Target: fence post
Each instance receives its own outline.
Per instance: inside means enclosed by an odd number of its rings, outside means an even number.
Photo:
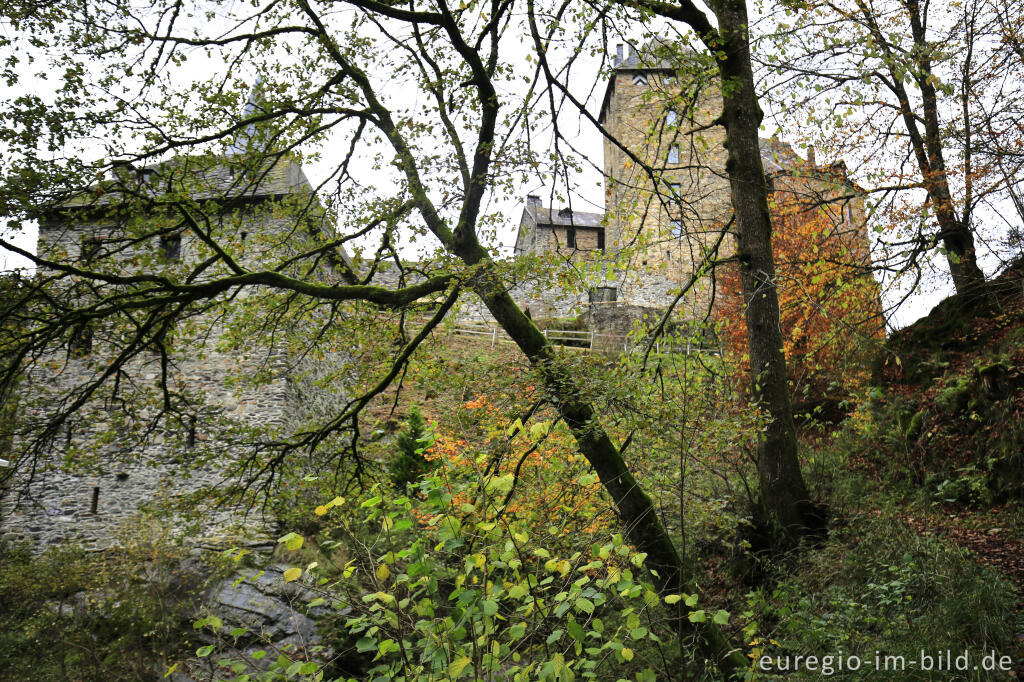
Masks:
[[[492,340],[491,345],[492,349],[495,345],[496,341],[497,330],[497,327],[492,328]]]

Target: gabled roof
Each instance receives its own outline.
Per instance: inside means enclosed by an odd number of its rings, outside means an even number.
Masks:
[[[229,155],[224,157],[206,156],[181,157],[149,166],[137,167],[126,165],[117,168],[114,179],[101,182],[78,194],[50,210],[61,210],[91,208],[100,209],[116,205],[125,199],[150,198],[159,204],[163,195],[187,190],[193,200],[224,200],[230,202],[280,198],[292,194],[312,192],[312,188],[297,161],[287,156],[267,161],[263,171],[255,172],[246,166],[242,156]]]
[[[600,213],[565,209],[557,209],[532,205],[527,205],[526,209],[538,225],[587,227],[598,228],[603,227],[604,214]]]

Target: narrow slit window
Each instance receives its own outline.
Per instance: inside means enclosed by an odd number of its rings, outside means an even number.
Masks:
[[[603,251],[605,248],[605,233],[603,229],[597,231],[597,248]]]
[[[72,330],[71,336],[69,341],[71,354],[76,357],[81,357],[91,354],[93,343],[93,330],[89,322],[82,322]]]
[[[95,260],[99,253],[101,245],[100,240],[93,238],[84,238],[81,243],[81,263],[85,265],[89,265]]]
[[[566,231],[566,246],[569,248],[575,249],[577,245],[576,240],[576,233],[575,228],[569,227]]]

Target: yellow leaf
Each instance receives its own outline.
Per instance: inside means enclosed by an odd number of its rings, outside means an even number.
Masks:
[[[621,651],[622,658],[626,661],[631,661],[634,656],[634,652],[629,647],[624,647]]]
[[[387,565],[382,563],[378,567],[376,571],[376,575],[378,579],[383,581],[388,579],[391,575],[391,571]]]
[[[315,508],[314,513],[318,516],[322,516],[328,513],[328,509],[326,506],[322,505]]]
[[[455,659],[451,664],[449,670],[450,675],[453,679],[457,679],[465,668],[470,664],[471,660],[469,656],[464,655]]]
[[[291,582],[296,580],[302,575],[302,571],[299,567],[294,567],[286,570],[283,574],[283,578],[285,582]]]

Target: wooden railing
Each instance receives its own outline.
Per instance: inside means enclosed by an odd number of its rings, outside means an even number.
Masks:
[[[629,337],[624,334],[602,333],[580,330],[545,329],[541,331],[547,339],[555,345],[587,351],[618,352],[628,352],[632,345]],[[452,333],[479,337],[489,340],[492,348],[498,343],[512,343],[511,338],[499,326],[482,322],[457,322],[450,328]],[[675,352],[721,355],[721,350],[696,344],[689,340],[684,344],[680,342],[672,342],[666,343],[663,339],[655,340],[654,350],[659,353],[663,350]]]

